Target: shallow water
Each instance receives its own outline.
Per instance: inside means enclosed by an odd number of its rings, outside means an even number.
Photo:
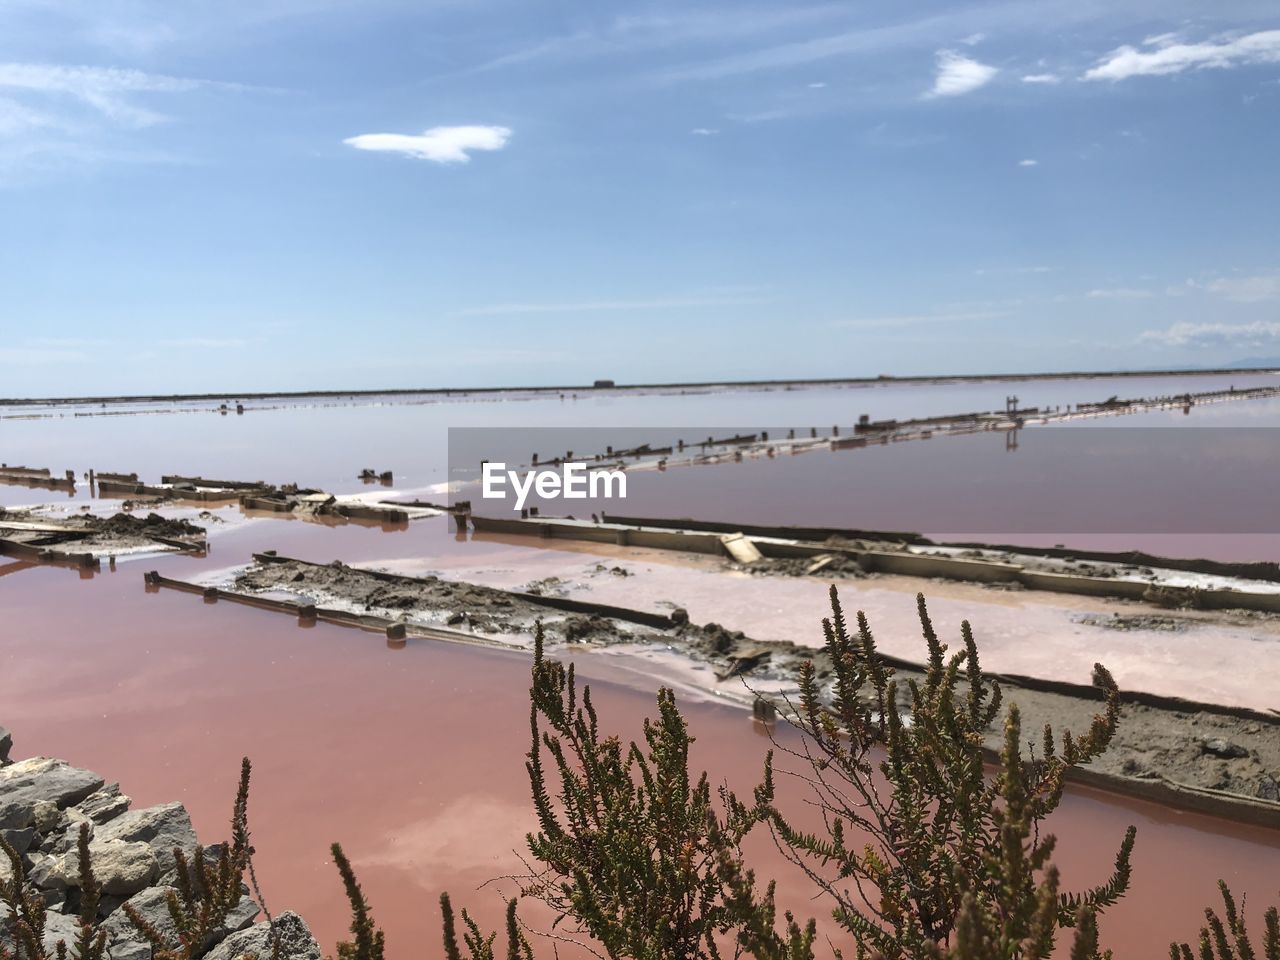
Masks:
[[[382,636],[322,624],[302,630],[288,619],[227,603],[204,606],[198,598],[171,592],[145,593],[138,571],[122,565],[115,573],[72,583],[66,571],[43,569],[23,575],[23,591],[6,590],[0,700],[21,754],[57,754],[119,780],[138,805],[178,799],[187,804],[203,837],[212,841],[224,832],[241,753],[256,761],[251,812],[260,873],[272,910],[296,909],[307,915],[326,947],[345,931],[341,890],[327,855],[328,842],[340,839],[354,859],[378,919],[387,928],[392,956],[403,956],[419,936],[436,937],[435,899],[444,888],[493,925],[501,917],[497,894],[478,885],[518,869],[524,833],[532,826],[523,763],[528,737],[527,656],[423,642],[389,650]],[[1217,875],[1259,903],[1272,893],[1280,856],[1280,834],[1073,789],[1050,826],[1066,840],[1057,859],[1068,885],[1100,881],[1128,822],[1140,826],[1133,892],[1106,922],[1107,942],[1130,955],[1151,955],[1171,936],[1193,936],[1198,908],[1213,900]],[[740,710],[708,703],[686,703],[698,763],[743,792],[755,784],[767,744]],[[634,737],[651,704],[646,682],[613,659],[580,655],[577,660],[609,725]],[[779,900],[807,913],[821,909],[804,898],[805,885],[762,838],[748,850],[760,872],[780,878]]]
[[[272,910],[297,909],[309,918],[327,949],[345,931],[346,915],[326,845],[340,839],[352,855],[395,956],[406,956],[419,936],[436,939],[435,898],[446,887],[492,926],[502,913],[497,892],[477,885],[515,870],[530,816],[523,760],[528,734],[526,655],[417,642],[393,651],[380,636],[322,624],[308,629],[263,611],[142,587],[143,569],[189,578],[244,563],[252,550],[271,548],[313,560],[401,562],[451,575],[519,584],[594,558],[573,548],[547,552],[497,539],[455,537],[441,518],[397,531],[265,519],[215,532],[208,557],[125,561],[86,580],[70,569],[28,568],[0,560],[0,720],[14,731],[18,755],[55,754],[119,780],[139,805],[179,799],[188,805],[205,840],[218,839],[230,807],[239,757],[248,752],[257,764],[252,812],[260,871]],[[99,416],[101,409],[45,409],[48,419],[0,419],[0,461],[55,469],[137,471],[147,480],[171,473],[299,483],[341,493],[362,490],[358,469],[395,470],[395,494],[445,481],[448,426],[626,427],[851,425],[863,412],[875,419],[1001,408],[1010,392],[1026,407],[1276,382],[1255,375],[1225,378],[1042,381],[723,391],[686,395],[601,393],[504,399],[472,396],[427,402],[296,407],[223,415],[199,404],[165,415]],[[1053,427],[1022,430],[1020,450],[1006,455],[1003,436],[948,439],[639,475],[625,511],[855,526],[991,535],[1012,504],[989,492],[941,502],[948,509],[923,517],[912,477],[1016,477],[1043,466],[1039,451],[1062,450]],[[1171,936],[1192,937],[1219,875],[1258,904],[1277,897],[1280,831],[1269,832],[1074,789],[1051,825],[1065,840],[1058,859],[1069,887],[1099,881],[1128,822],[1139,824],[1134,891],[1105,923],[1104,934],[1120,955],[1155,955]],[[1003,595],[974,599],[936,584],[939,623],[970,616],[990,645],[988,667],[1074,675],[1106,652],[1133,687],[1172,683],[1226,697],[1223,684],[1248,672],[1248,637],[1213,633],[1186,637],[1098,636],[1068,623],[1070,609]],[[1164,510],[1192,511],[1175,533],[1161,532],[1159,500],[1144,524],[1127,515],[1086,525],[1064,508],[1065,529],[1031,531],[1012,524],[1008,536],[1241,559],[1276,559],[1280,541],[1265,525],[1238,524],[1273,470],[1237,448],[1236,470],[1199,469],[1165,490]],[[677,594],[698,620],[712,617],[760,636],[792,636],[797,615],[808,630],[821,614],[821,584],[716,577],[655,562],[647,594],[626,581],[601,580],[592,597],[640,607]],[[687,704],[698,763],[744,792],[755,783],[767,744],[738,709],[704,700]],[[577,659],[613,726],[636,736],[654,687],[641,660],[584,654]],[[1280,426],[1280,404],[1270,400],[1098,421],[1092,426]],[[916,654],[909,590],[875,581],[845,588],[907,646],[889,652]],[[760,872],[780,877],[779,900],[806,914],[822,908],[805,900],[803,883],[763,839],[749,849]],[[0,504],[43,502],[66,495],[0,485]],[[1275,701],[1274,672],[1264,664],[1250,676],[1261,706]],[[1232,507],[1215,513],[1181,497],[1191,487]],[[1142,487],[1141,476],[1112,477],[1111,494],[1124,503],[1124,490]],[[75,500],[109,512],[117,501],[91,502],[82,483]],[[1027,644],[1030,623],[1042,631],[1040,644]]]

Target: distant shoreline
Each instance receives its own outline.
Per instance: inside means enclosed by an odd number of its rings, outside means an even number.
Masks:
[[[137,402],[174,402],[261,400],[388,396],[397,397],[521,393],[554,393],[762,387],[903,384],[933,384],[989,381],[1016,382],[1051,380],[1147,378],[1153,377],[1242,375],[1280,372],[1275,365],[1249,368],[1183,369],[1131,371],[1087,371],[950,375],[930,375],[795,379],[723,380],[681,382],[621,383],[599,386],[588,384],[537,386],[515,386],[411,388],[245,392],[208,392],[184,394],[103,395],[97,396],[0,398],[0,406],[106,404]]]

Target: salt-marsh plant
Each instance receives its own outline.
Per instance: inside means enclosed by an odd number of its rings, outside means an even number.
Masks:
[[[772,882],[762,892],[742,853],[742,840],[763,825],[832,905],[831,918],[848,942],[827,941],[829,955],[886,960],[1042,960],[1063,953],[1057,939],[1069,931],[1071,960],[1111,958],[1099,943],[1098,917],[1128,891],[1135,832],[1131,826],[1119,843],[1109,881],[1080,893],[1063,892],[1051,860],[1056,841],[1041,828],[1061,800],[1068,771],[1103,754],[1115,735],[1121,712],[1118,687],[1102,665],[1093,671],[1104,705],[1081,736],[1044,727],[1038,749],[1023,755],[1021,714],[1013,703],[1004,710],[1003,747],[990,773],[983,735],[1002,715],[1002,692],[982,671],[973,630],[963,623],[960,648],[948,655],[919,596],[918,611],[927,653],[924,677],[900,687],[860,612],[850,628],[833,587],[830,617],[823,621],[828,674],[807,663],[800,673],[798,702],[788,705],[799,745],[774,744],[792,759],[821,816],[822,830],[800,830],[777,804],[771,752],[750,804],[721,787],[714,803],[707,773],[690,773],[688,728],[670,690],[659,691],[657,716],[645,722],[642,744],[604,733],[588,687],[578,691],[573,669],[546,658],[538,628],[530,694],[532,743],[526,764],[540,830],[526,838],[532,862],[521,893],[550,905],[595,955],[616,960],[699,960],[729,955],[771,960],[813,960],[817,939],[814,921],[799,922],[788,912],[778,924]],[[1274,907],[1265,913],[1263,940],[1256,949],[1230,891],[1220,882],[1225,917],[1208,908],[1198,945],[1170,944],[1170,960],[1280,960],[1280,920]],[[383,941],[348,862],[335,844],[334,852],[352,905],[354,941],[339,946],[339,960],[383,960]],[[445,960],[495,960],[494,941],[464,912],[464,954],[448,896],[442,898]],[[511,901],[507,906],[507,958],[532,960],[533,952]],[[549,940],[552,956],[563,934]]]

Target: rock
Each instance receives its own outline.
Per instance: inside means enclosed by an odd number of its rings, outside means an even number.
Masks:
[[[166,880],[177,870],[172,851],[177,847],[189,855],[198,842],[190,817],[182,803],[173,803],[126,812],[96,828],[96,838],[103,841],[116,840],[146,843],[152,848],[159,866],[159,877]]]
[[[151,945],[146,942],[134,940],[123,940],[116,944],[110,944],[106,951],[108,957],[112,960],[152,960],[153,953]]]
[[[20,854],[25,854],[31,846],[35,837],[35,831],[33,827],[28,827],[23,829],[0,830],[0,836]],[[0,858],[0,861],[7,861],[7,858]]]
[[[27,880],[41,891],[49,890],[64,891],[68,888],[67,880],[61,869],[61,858],[41,855],[32,855],[28,857],[32,862],[27,871]]]
[[[61,760],[48,758],[34,758],[0,767],[0,829],[20,828],[28,826],[33,822],[34,806],[39,801],[49,801],[62,808],[75,804],[103,786],[103,779],[90,771],[78,769]]]
[[[6,765],[10,763],[10,752],[13,744],[11,732],[6,728],[0,725],[0,766]]]
[[[58,806],[55,802],[47,800],[38,800],[32,807],[32,822],[37,832],[43,835],[52,832],[58,824],[61,814]]]
[[[276,917],[272,925],[265,923],[256,924],[244,930],[230,935],[205,956],[205,960],[235,960],[245,954],[254,954],[264,960],[272,956],[272,927],[280,940],[280,960],[321,960],[321,952],[318,944],[301,917],[292,912],[285,912]]]
[[[127,902],[142,918],[173,943],[177,943],[177,929],[168,910],[167,898],[170,892],[177,893],[176,888],[169,886],[156,886],[145,889],[131,897]],[[229,914],[226,922],[207,939],[204,946],[206,950],[220,942],[230,934],[250,927],[260,911],[258,907],[247,894],[247,887],[240,902]],[[129,941],[147,942],[122,909],[112,913],[102,924],[102,929],[107,931],[113,959],[117,956],[115,946],[122,946]]]
[[[1218,737],[1205,737],[1200,740],[1201,751],[1226,759],[1233,759],[1247,757],[1249,753],[1248,749],[1224,738]]]
[[[40,852],[54,856],[64,854],[77,848],[79,836],[79,821],[65,821],[60,830],[50,833],[40,845]],[[90,839],[93,839],[93,826],[90,822]]]
[[[119,783],[106,786],[87,797],[71,809],[77,810],[94,823],[101,824],[113,819],[126,812],[132,803],[131,798],[121,793]]]
[[[176,938],[176,928],[166,906],[168,892],[177,892],[175,888],[168,886],[155,886],[146,888],[130,897],[126,902],[162,934]],[[115,910],[103,922],[100,928],[107,932],[113,960],[116,956],[115,946],[128,941],[147,942],[123,910]]]
[[[115,896],[131,896],[151,884],[156,878],[159,868],[153,848],[147,843],[114,839],[110,840],[95,840],[89,844],[92,869],[105,894]],[[62,855],[58,869],[70,887],[79,887],[79,851],[71,851]]]
[[[1280,784],[1275,777],[1264,775],[1256,787],[1255,795],[1261,799],[1280,802]]]
[[[71,948],[79,931],[78,919],[74,917],[56,913],[46,913],[43,943],[46,954],[51,957],[55,955],[57,943],[61,940],[68,946],[68,956],[71,956]]]

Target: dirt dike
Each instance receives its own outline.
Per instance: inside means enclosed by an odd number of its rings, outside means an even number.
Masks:
[[[143,516],[120,512],[108,517],[101,517],[87,512],[51,518],[36,510],[6,510],[0,507],[0,552],[33,560],[73,558],[96,563],[98,558],[123,554],[175,550],[199,552],[205,548],[206,528],[184,519],[167,518],[153,512]]]
[[[337,607],[408,624],[443,625],[481,637],[528,637],[542,621],[549,645],[660,647],[676,657],[712,666],[716,693],[750,700],[752,689],[780,691],[783,702],[803,661],[812,660],[820,682],[833,676],[827,652],[780,641],[760,641],[715,623],[693,624],[678,606],[667,616],[610,608],[557,596],[556,585],[542,580],[531,586],[542,593],[519,593],[432,576],[407,577],[335,563],[322,564],[268,556],[236,575],[226,589],[233,593],[260,598],[292,598],[281,609],[296,610],[296,602]],[[1133,692],[1122,694],[1123,717],[1113,749],[1086,769],[1099,785],[1160,799],[1173,790],[1188,792],[1194,808],[1222,814],[1242,805],[1253,822],[1280,824],[1280,715]],[[1084,731],[1101,707],[1099,692],[1091,686],[996,674],[990,676],[1003,686],[1006,703],[1017,701],[1030,739],[1047,723],[1056,731]],[[884,658],[896,673],[903,707],[909,709],[908,680],[923,681],[921,666],[894,658]],[[985,741],[993,754],[1001,748],[1002,721],[994,722]],[[1124,629],[1133,625],[1117,622],[1112,628]]]

